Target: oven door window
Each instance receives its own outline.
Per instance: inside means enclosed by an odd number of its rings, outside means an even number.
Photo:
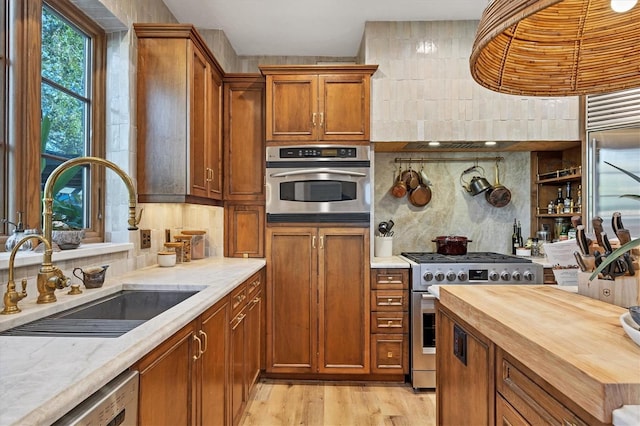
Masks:
[[[436,344],[435,313],[422,313],[422,325],[423,349],[435,348]]]
[[[353,182],[333,180],[307,180],[303,181],[297,181],[280,183],[280,200],[286,201],[305,202],[324,202],[349,201],[357,199],[357,184]]]

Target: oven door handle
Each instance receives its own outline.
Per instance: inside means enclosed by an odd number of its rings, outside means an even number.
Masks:
[[[435,295],[423,293],[421,296],[422,298],[422,300],[433,300],[437,298],[434,296]]]
[[[311,169],[305,169],[289,171],[271,174],[270,177],[283,177],[310,174],[328,173],[333,174],[349,176],[358,177],[365,177],[368,175],[364,173],[342,170],[330,169],[316,168]]]

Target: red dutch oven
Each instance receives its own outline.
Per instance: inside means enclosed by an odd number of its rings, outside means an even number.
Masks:
[[[437,253],[445,255],[465,255],[467,252],[467,243],[472,242],[472,241],[466,237],[462,236],[439,236],[431,241],[436,243],[437,247]]]

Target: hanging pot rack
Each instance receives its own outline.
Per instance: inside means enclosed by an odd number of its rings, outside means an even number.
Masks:
[[[417,163],[440,162],[472,162],[475,164],[482,161],[493,162],[499,162],[504,160],[504,157],[498,156],[492,157],[450,157],[428,158],[423,157],[417,158],[409,157],[411,158],[400,158],[398,157],[394,159],[394,163]]]

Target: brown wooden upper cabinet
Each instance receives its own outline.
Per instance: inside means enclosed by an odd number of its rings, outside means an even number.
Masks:
[[[378,65],[358,65],[334,67],[310,65],[306,66],[260,66],[261,71],[266,77],[266,141],[369,141],[370,103],[370,79]]]
[[[222,198],[222,81],[223,71],[193,26],[177,24],[134,24],[138,42],[137,111],[138,120],[137,157],[138,196],[139,202],[190,202],[204,204],[213,204]]]

